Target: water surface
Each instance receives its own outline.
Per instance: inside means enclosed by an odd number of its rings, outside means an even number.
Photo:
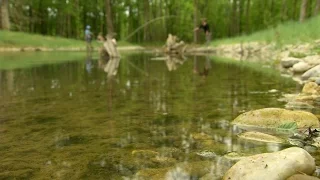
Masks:
[[[27,60],[14,55],[1,56],[0,62],[0,179],[118,179],[139,177],[150,178],[177,177],[197,179],[209,172],[220,174],[225,171],[224,167],[233,163],[219,158],[228,152],[257,153],[276,151],[284,147],[278,145],[258,144],[238,140],[236,135],[241,131],[229,124],[240,113],[250,110],[268,107],[284,107],[283,103],[277,100],[284,93],[291,93],[301,90],[289,79],[283,78],[272,66],[231,61],[212,57],[180,57],[167,60],[156,59],[150,54],[134,54],[124,55],[121,59],[108,62],[88,57],[84,54],[77,54],[66,57],[49,54],[34,53]],[[56,63],[46,63],[50,60]]]

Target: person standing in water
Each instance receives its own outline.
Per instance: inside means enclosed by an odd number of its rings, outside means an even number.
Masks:
[[[92,32],[90,31],[91,27],[88,25],[87,24],[85,31],[85,39],[87,46],[87,52],[91,52],[90,53],[93,51],[92,42],[91,44],[93,35]]]
[[[193,30],[195,31],[199,31],[197,30],[202,29],[204,31],[206,38],[206,43],[208,46],[211,40],[211,34],[209,24],[208,24],[206,19],[203,19],[201,24]]]

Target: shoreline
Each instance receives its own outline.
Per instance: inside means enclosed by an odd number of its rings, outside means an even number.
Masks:
[[[55,48],[37,47],[0,47],[0,52],[86,52],[86,47],[70,47],[64,48],[66,47],[59,48]],[[140,50],[144,50],[147,49],[141,46],[121,46],[117,48],[120,51],[131,51]],[[99,48],[94,48],[94,51],[99,51]]]

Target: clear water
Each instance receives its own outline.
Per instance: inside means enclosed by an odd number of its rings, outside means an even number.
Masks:
[[[241,131],[229,124],[236,116],[245,111],[268,107],[284,107],[283,103],[277,100],[284,93],[291,93],[297,91],[296,84],[289,79],[284,78],[271,66],[232,61],[210,57],[195,56],[182,58],[173,58],[166,61],[158,59],[151,60],[154,56],[150,54],[128,54],[123,56],[119,62],[115,61],[109,62],[87,58],[85,54],[62,54],[35,53],[24,55],[8,55],[0,57],[0,179],[144,179],[198,179],[210,172],[219,176],[233,163],[223,158],[226,153],[235,152],[252,154],[276,151],[284,147],[278,145],[258,144],[238,140],[236,135]],[[279,90],[276,92],[268,92],[273,89]]]

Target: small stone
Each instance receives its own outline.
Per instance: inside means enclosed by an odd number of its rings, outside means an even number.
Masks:
[[[197,152],[196,154],[202,157],[209,158],[213,158],[217,156],[214,152],[206,150],[205,151]]]

